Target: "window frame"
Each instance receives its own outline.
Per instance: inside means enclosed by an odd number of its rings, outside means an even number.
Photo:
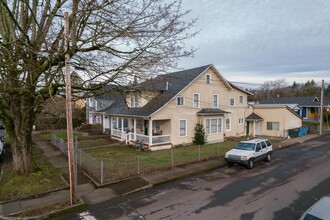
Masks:
[[[186,137],[187,135],[187,119],[179,119],[179,131],[178,129],[179,135],[178,133],[179,137]],[[181,130],[182,130],[181,126],[181,122],[184,122],[184,127],[185,125],[184,130],[184,135],[181,135]]]
[[[226,117],[225,120],[225,130],[227,131],[231,131],[231,118],[230,117]],[[227,120],[229,120],[229,124],[227,124]],[[227,125],[229,125],[229,128],[227,128]]]
[[[278,122],[267,122],[267,130],[270,131],[279,131],[280,129],[280,123]],[[275,126],[276,128],[276,126],[273,125],[277,125],[277,128],[278,129],[274,129]]]
[[[242,105],[244,102],[244,96],[239,96],[239,101]]]
[[[185,100],[183,96],[177,96],[177,103],[176,101],[177,106],[184,106],[185,104]],[[182,101],[182,104],[180,104],[179,99],[183,100]]]
[[[193,93],[193,108],[200,108],[200,93]],[[196,107],[195,105],[195,96],[196,94],[198,98],[197,102],[198,100],[197,105]]]
[[[206,74],[205,82],[208,84],[211,84],[212,80],[211,79],[211,74]]]
[[[229,101],[229,106],[235,106],[235,98],[230,98]],[[233,100],[233,105],[232,103]]]
[[[212,97],[212,107],[215,108],[219,108],[219,95],[217,94],[213,94]],[[216,106],[213,104],[215,104],[214,100],[215,102],[215,96],[216,98]]]
[[[205,122],[204,120],[205,126],[205,133],[208,135],[218,134],[222,133],[222,118],[205,118]],[[212,132],[212,126],[213,126],[215,126],[215,127],[216,131],[214,132]],[[216,121],[216,124],[214,125],[215,124],[212,125],[212,120],[213,121]]]
[[[238,120],[238,124],[241,125],[245,124],[244,123],[244,118],[239,118]]]

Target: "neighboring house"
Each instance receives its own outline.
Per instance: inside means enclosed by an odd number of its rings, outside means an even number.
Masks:
[[[306,96],[308,97],[286,97],[272,98],[261,101],[259,104],[285,104],[289,106],[292,105],[299,105],[301,108],[301,110],[295,110],[304,120],[313,121],[317,122],[319,119],[320,110],[321,106],[321,103],[318,97],[310,96]],[[330,108],[330,101],[328,100],[324,100],[324,107]]]
[[[109,127],[109,120],[105,120],[104,111],[106,108],[119,100],[123,100],[123,95],[118,92],[113,91],[109,92],[103,92],[105,91],[109,91],[117,87],[115,86],[117,85],[107,85],[98,91],[95,91],[95,96],[86,99],[86,119],[89,124],[103,124],[104,127]]]
[[[104,114],[104,120],[109,120],[109,122],[112,137],[128,142],[136,140],[140,140],[151,149],[158,149],[169,148],[176,145],[183,145],[192,143],[194,135],[194,129],[197,123],[202,123],[204,126],[208,142],[216,142],[223,141],[225,136],[236,136],[245,134],[245,118],[251,113],[251,108],[247,103],[247,97],[250,93],[228,82],[213,65],[208,65],[195,68],[157,76],[156,78],[148,80],[133,87],[129,90],[125,89],[126,100],[119,100],[103,110]]]
[[[257,104],[253,106],[253,113],[249,115],[246,119],[247,127],[247,134],[252,137],[259,135],[273,136],[288,137],[288,130],[298,128],[302,126],[302,118],[291,107],[295,108],[294,105],[290,107],[284,104]]]

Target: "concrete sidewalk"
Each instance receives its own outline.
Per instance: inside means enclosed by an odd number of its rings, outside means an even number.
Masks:
[[[113,199],[117,197],[125,195],[161,184],[167,182],[169,182],[189,176],[218,168],[225,165],[225,161],[221,158],[213,159],[194,163],[183,166],[173,168],[165,171],[146,174],[123,181],[98,188],[80,171],[78,175],[78,181],[77,194],[83,201],[83,203],[90,205],[95,204]],[[65,189],[57,191],[43,194],[38,197],[0,203],[0,219],[15,214],[28,210],[36,209],[57,203],[69,201],[69,189]],[[54,166],[58,168],[62,171],[62,175],[67,179],[68,173],[68,163],[65,156],[60,153],[61,152],[49,144],[41,141],[35,141],[36,144],[43,150],[44,154]],[[274,151],[291,146],[298,143],[302,143],[311,139],[318,137],[317,133],[300,137],[286,140],[273,144]]]

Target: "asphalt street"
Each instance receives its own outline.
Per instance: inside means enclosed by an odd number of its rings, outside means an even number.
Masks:
[[[305,210],[323,196],[330,193],[330,136],[325,136],[285,149],[274,152],[272,162],[259,162],[254,169],[249,170],[241,166],[224,167],[216,170],[168,183],[140,192],[114,200],[90,206],[80,212],[64,214],[57,219],[185,219],[239,219],[243,220],[254,219],[274,219],[289,220],[298,219]]]

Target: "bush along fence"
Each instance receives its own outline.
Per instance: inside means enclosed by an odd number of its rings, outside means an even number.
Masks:
[[[75,140],[76,152],[76,164],[88,174],[92,178],[100,184],[114,182],[132,177],[137,175],[170,169],[174,167],[213,158],[220,157],[220,144],[215,144],[211,146],[202,146],[190,147],[188,151],[181,148],[171,148],[171,150],[164,150],[162,154],[154,155],[149,154],[146,152],[136,152],[136,155],[122,158],[113,157],[111,158],[105,158],[102,160],[95,158],[82,149],[78,149],[77,142],[79,141]],[[51,139],[51,143],[58,148],[61,152],[67,156],[67,142],[53,134]]]

